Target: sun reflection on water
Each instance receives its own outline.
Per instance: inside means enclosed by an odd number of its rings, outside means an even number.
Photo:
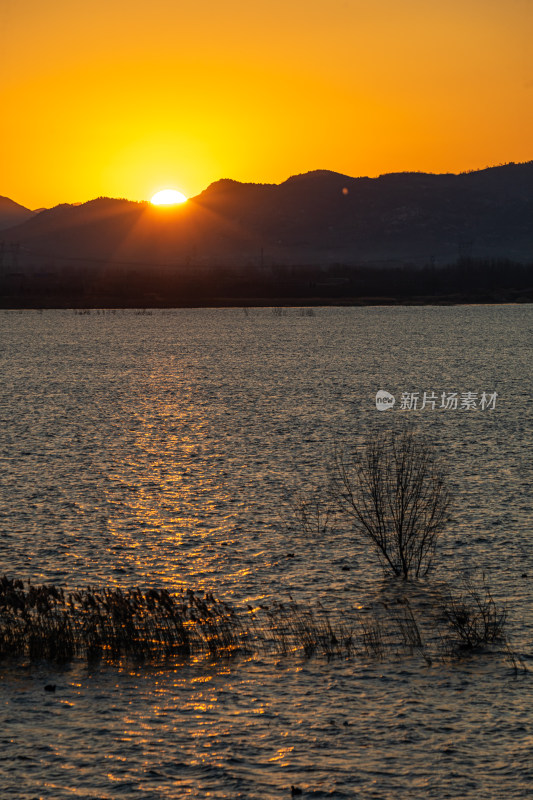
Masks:
[[[191,387],[182,381],[177,387],[166,378],[162,367],[153,371],[152,386],[128,412],[131,423],[128,431],[126,457],[116,464],[105,487],[105,498],[109,517],[110,555],[120,554],[119,572],[131,573],[141,577],[142,582],[178,586],[194,580],[197,590],[209,585],[208,576],[216,570],[216,562],[220,559],[219,542],[227,540],[232,521],[226,510],[229,494],[218,469],[224,458],[214,447],[209,435],[208,409],[196,402]]]

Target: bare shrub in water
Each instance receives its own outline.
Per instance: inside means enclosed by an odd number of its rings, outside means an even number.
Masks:
[[[340,513],[349,517],[354,533],[370,541],[376,548],[383,566],[399,576],[406,578],[425,576],[431,568],[439,536],[445,524],[450,499],[445,473],[429,443],[407,427],[398,432],[378,433],[366,444],[349,452],[338,450],[335,454],[330,473],[330,493],[334,505]]]
[[[507,643],[505,630],[507,617],[506,609],[496,604],[489,588],[484,579],[480,587],[466,580],[463,590],[459,592],[447,591],[442,598],[442,613],[449,627],[449,643],[452,651],[459,652],[473,650],[495,643]]]
[[[297,489],[292,490],[286,501],[287,520],[282,511],[279,515],[289,530],[294,525],[308,536],[321,536],[328,533],[335,519],[335,512],[325,489],[319,487],[305,493]]]

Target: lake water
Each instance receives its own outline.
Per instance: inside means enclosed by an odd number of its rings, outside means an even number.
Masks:
[[[431,440],[449,470],[454,502],[431,581],[456,583],[484,572],[496,600],[507,605],[512,646],[526,665],[533,662],[531,511],[533,401],[531,394],[532,305],[503,306],[318,308],[311,315],[300,309],[224,309],[139,312],[0,311],[0,574],[75,588],[89,585],[189,587],[209,591],[239,607],[276,598],[314,606],[320,602],[334,614],[356,609],[392,590],[367,545],[352,538],[342,524],[323,537],[311,537],[287,523],[287,496],[324,484],[332,451],[410,421]],[[527,798],[533,793],[531,672],[516,676],[504,655],[485,654],[459,661],[413,657],[337,660],[257,653],[228,660],[198,659],[185,664],[0,663],[2,711],[0,762],[1,798],[236,798],[266,800],[291,796],[292,785],[305,797],[378,799]],[[380,388],[397,398],[392,411],[378,412],[374,397]],[[55,694],[43,691],[47,683],[57,684]]]

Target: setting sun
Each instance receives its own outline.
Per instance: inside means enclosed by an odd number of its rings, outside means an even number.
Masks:
[[[176,190],[169,189],[158,192],[152,196],[151,203],[157,205],[171,205],[183,203],[187,201],[187,197],[182,193]]]

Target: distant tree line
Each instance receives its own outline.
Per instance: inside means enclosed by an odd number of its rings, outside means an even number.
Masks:
[[[533,263],[524,264],[507,260],[484,260],[464,258],[446,266],[373,266],[369,265],[287,266],[236,268],[230,266],[185,268],[105,263],[79,265],[49,265],[33,270],[0,272],[0,306],[6,308],[43,307],[157,307],[259,304],[305,304],[439,302],[533,302]]]

